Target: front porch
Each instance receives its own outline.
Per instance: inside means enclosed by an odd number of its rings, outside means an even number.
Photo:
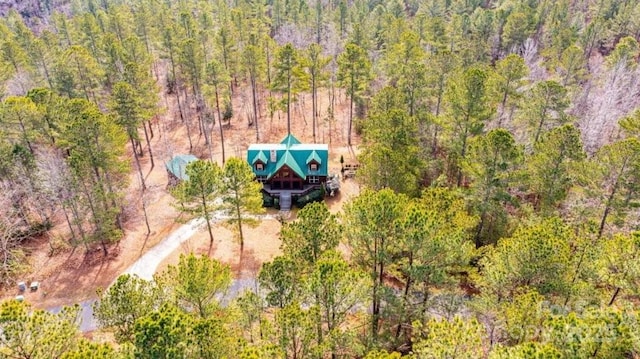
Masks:
[[[288,188],[286,189],[279,185],[275,186],[271,184],[264,183],[263,186],[264,191],[268,193],[271,197],[281,197],[283,194],[288,195],[293,197],[297,197],[305,195],[311,192],[312,190],[321,188],[323,184],[312,184],[314,185],[306,184],[302,185],[301,188],[292,189]]]

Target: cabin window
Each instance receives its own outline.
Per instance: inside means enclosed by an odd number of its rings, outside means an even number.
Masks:
[[[289,171],[286,171],[286,170],[282,172],[282,177],[286,178],[289,177]]]
[[[316,163],[310,163],[309,165],[309,169],[312,171],[317,171],[318,169],[318,164]]]
[[[263,171],[264,169],[264,164],[259,162],[255,164],[255,170],[258,171]]]
[[[320,178],[317,176],[309,176],[309,183],[312,184],[318,184],[320,182]]]
[[[267,176],[261,175],[260,175],[256,177],[256,180],[261,183],[262,183],[266,182],[267,178]]]

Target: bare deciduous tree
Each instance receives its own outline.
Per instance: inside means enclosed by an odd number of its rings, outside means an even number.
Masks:
[[[5,284],[9,284],[15,281],[17,275],[21,270],[25,262],[24,252],[20,249],[19,245],[28,229],[24,224],[18,209],[16,209],[13,199],[15,193],[14,186],[3,180],[0,184],[0,207],[4,209],[0,213],[0,281]]]
[[[620,63],[607,70],[603,66],[598,69],[592,67],[593,77],[584,87],[578,98],[574,102],[574,106],[570,113],[580,119],[578,125],[582,133],[584,145],[588,153],[594,153],[598,148],[616,138],[618,134],[618,121],[628,115],[640,105],[640,69],[627,67],[624,63]]]

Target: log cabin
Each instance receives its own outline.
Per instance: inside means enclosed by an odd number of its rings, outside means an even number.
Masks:
[[[292,201],[315,190],[323,190],[328,174],[328,144],[303,144],[290,133],[280,143],[270,144],[253,144],[249,146],[247,153],[247,160],[254,172],[256,180],[263,184],[263,191],[270,196],[279,200],[281,209],[289,209]]]

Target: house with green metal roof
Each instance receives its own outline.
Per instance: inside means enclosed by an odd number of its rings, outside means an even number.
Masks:
[[[189,154],[185,155],[177,155],[168,162],[166,164],[169,186],[173,186],[177,185],[180,181],[188,180],[188,176],[186,173],[186,168],[189,163],[197,160],[198,158],[196,156]]]
[[[303,144],[290,133],[280,143],[272,144],[253,144],[249,146],[247,153],[247,161],[252,167],[257,180],[263,183],[263,189],[270,196],[284,200],[290,196],[294,198],[305,195],[316,189],[322,189],[327,179],[328,173],[328,144]]]

